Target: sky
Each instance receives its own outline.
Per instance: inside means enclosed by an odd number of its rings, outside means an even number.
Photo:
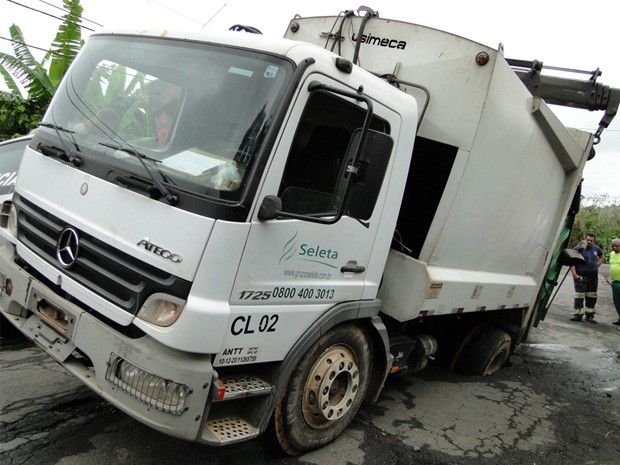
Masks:
[[[600,0],[589,5],[585,2],[572,0],[521,0],[517,2],[498,2],[494,0],[439,0],[419,2],[412,0],[381,0],[373,4],[371,0],[344,1],[326,0],[220,0],[216,1],[177,0],[82,0],[84,25],[94,31],[116,27],[152,27],[172,29],[202,29],[225,30],[236,23],[256,27],[266,35],[277,37],[283,36],[290,20],[295,16],[333,16],[344,10],[355,10],[364,4],[378,12],[380,17],[418,24],[450,32],[494,48],[502,44],[506,58],[543,61],[544,65],[590,71],[600,69],[602,73],[597,82],[620,90],[620,40],[618,33],[617,0]],[[50,16],[62,17],[62,0],[0,0],[0,37],[9,37],[9,26],[14,23],[20,27],[27,43],[31,46],[45,48],[52,42],[60,21]],[[582,196],[606,195],[620,203],[620,114],[603,134],[600,144],[595,146],[597,156],[586,164]],[[594,132],[604,113],[555,107],[553,109],[565,125]],[[12,53],[10,43],[0,38],[0,51]],[[569,77],[587,80],[587,75],[576,74]],[[92,31],[83,29],[84,38]]]

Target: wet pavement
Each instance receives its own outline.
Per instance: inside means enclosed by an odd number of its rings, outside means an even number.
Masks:
[[[250,442],[223,448],[210,448],[167,437],[144,426],[109,405],[79,383],[36,347],[18,338],[0,339],[0,463],[7,465],[29,464],[56,465],[237,464],[387,465],[392,464],[483,465],[488,464],[587,465],[612,465],[620,463],[620,334],[611,323],[615,318],[609,287],[601,277],[596,319],[599,323],[571,322],[572,284],[569,276],[558,294],[546,318],[512,357],[507,366],[491,377],[462,376],[431,366],[421,372],[390,383],[385,389],[378,403],[363,408],[347,431],[331,445],[299,457],[283,457],[267,434]]]

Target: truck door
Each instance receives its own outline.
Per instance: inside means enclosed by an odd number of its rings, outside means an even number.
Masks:
[[[258,220],[255,212],[231,298],[232,321],[231,332],[235,334],[247,331],[246,336],[262,332],[273,333],[284,351],[321,313],[338,303],[375,297],[381,274],[368,269],[375,258],[373,247],[380,225],[381,202],[386,190],[385,181],[371,217],[364,221],[344,215],[335,224],[321,224],[298,219],[282,218],[265,221]],[[359,103],[327,91],[316,91],[300,95],[277,147],[258,197],[258,203],[267,195],[277,195],[282,201],[282,211],[318,217],[333,216],[334,195],[352,133],[363,125],[367,109]],[[376,106],[370,129],[385,133],[390,133],[390,123],[380,116]],[[379,254],[387,254],[387,246]]]

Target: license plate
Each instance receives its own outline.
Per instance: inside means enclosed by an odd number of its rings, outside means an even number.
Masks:
[[[75,345],[62,336],[46,324],[36,315],[31,315],[23,326],[22,331],[32,339],[36,343],[43,348],[46,352],[62,363],[75,349]]]
[[[83,311],[74,304],[65,300],[46,288],[43,288],[36,283],[31,287],[27,301],[27,308],[48,326],[67,340],[71,339],[80,316]]]

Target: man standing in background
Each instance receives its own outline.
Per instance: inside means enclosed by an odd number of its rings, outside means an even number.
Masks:
[[[612,296],[614,305],[618,315],[617,321],[613,322],[617,330],[620,330],[620,238],[616,238],[611,241],[612,252],[610,254],[610,276],[608,280],[612,287]]]
[[[592,233],[587,233],[583,241],[578,244],[574,249],[581,253],[585,261],[581,264],[571,267],[571,271],[573,276],[575,293],[574,304],[575,313],[570,321],[581,321],[584,315],[584,300],[585,302],[585,313],[586,321],[594,322],[595,306],[597,299],[598,277],[598,270],[604,259],[603,251],[599,247],[595,245],[596,235]]]

